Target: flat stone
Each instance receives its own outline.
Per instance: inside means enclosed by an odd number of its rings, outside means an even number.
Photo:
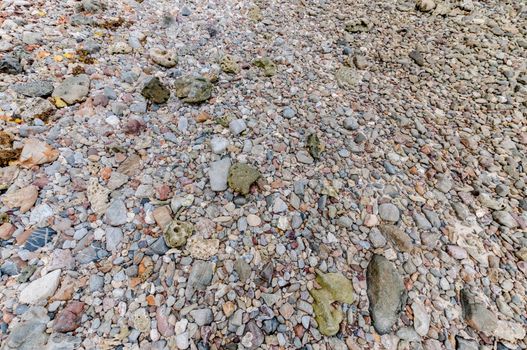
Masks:
[[[115,226],[119,226],[124,225],[127,221],[127,209],[125,204],[123,200],[119,199],[115,199],[108,207],[105,213],[104,222],[110,225]]]
[[[400,215],[399,210],[394,204],[388,203],[384,203],[380,205],[379,206],[379,215],[382,220],[393,222],[397,222],[400,218]]]
[[[190,311],[190,315],[194,318],[195,323],[199,326],[202,326],[211,324],[213,320],[213,314],[211,309],[209,308],[204,308],[202,309],[197,309]]]
[[[18,83],[13,86],[13,90],[18,93],[25,96],[30,97],[46,97],[51,95],[54,89],[53,85],[50,81],[38,80],[27,82],[22,83]]]
[[[498,320],[494,312],[488,310],[486,306],[481,303],[475,302],[472,294],[465,289],[463,289],[460,294],[461,296],[461,303],[463,310],[463,314],[467,324],[476,330],[483,332],[489,335],[492,335],[496,329],[498,325]]]
[[[194,262],[190,272],[185,293],[187,299],[191,298],[196,290],[203,290],[211,283],[213,275],[213,265],[212,263],[200,260]]]
[[[403,230],[398,227],[394,225],[380,225],[380,230],[387,239],[395,246],[400,250],[404,252],[410,252],[413,250],[414,246],[412,239]]]
[[[23,289],[20,295],[19,299],[20,303],[31,304],[36,304],[41,302],[52,296],[55,292],[58,287],[60,281],[61,269],[55,270],[33,281],[27,286]]]
[[[400,313],[406,303],[406,291],[401,277],[391,262],[382,256],[378,255],[374,255],[369,264],[367,270],[367,293],[369,301],[369,310],[373,321],[373,325],[378,334],[384,334],[390,333],[393,325],[397,322]]]
[[[234,265],[234,269],[238,275],[239,280],[243,283],[245,283],[251,275],[252,273],[252,269],[250,265],[243,259],[239,258],[235,261]]]
[[[421,336],[426,336],[429,330],[430,324],[430,317],[424,305],[419,301],[414,301],[411,306],[414,316],[414,328],[417,333]]]
[[[54,89],[52,96],[56,99],[58,98],[66,103],[70,105],[83,101],[87,96],[89,92],[90,88],[90,81],[89,77],[85,74],[81,74],[79,75],[67,78],[60,84]]]
[[[213,86],[211,82],[204,77],[186,76],[176,79],[174,85],[176,93],[176,96],[184,102],[193,104],[196,103],[201,103],[211,98]]]
[[[240,134],[244,131],[246,130],[247,126],[244,120],[242,119],[235,119],[229,122],[229,129],[233,135],[237,135],[236,136]]]
[[[35,203],[38,197],[38,187],[31,185],[15,191],[9,192],[3,195],[1,199],[4,204],[11,209],[15,208],[19,208],[20,213],[24,213],[31,209]]]
[[[118,250],[118,247],[123,239],[123,233],[121,229],[117,227],[108,227],[106,230],[105,234],[106,238],[106,249],[111,252],[114,252]]]
[[[228,184],[231,189],[244,195],[248,194],[250,190],[250,186],[259,179],[261,175],[259,171],[254,167],[247,164],[240,163],[236,163],[230,167],[227,180]]]
[[[227,148],[229,144],[228,140],[222,137],[218,137],[216,136],[211,139],[210,143],[212,152],[216,154],[223,154]]]

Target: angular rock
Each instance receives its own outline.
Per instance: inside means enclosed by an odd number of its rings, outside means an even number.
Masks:
[[[465,289],[462,289],[460,295],[464,318],[468,325],[475,329],[475,330],[483,332],[491,336],[497,328],[498,324],[498,320],[496,317],[495,313],[487,309],[486,305],[474,301],[473,295]]]
[[[24,213],[31,209],[35,203],[38,197],[38,187],[31,185],[18,190],[7,193],[1,199],[4,204],[11,209],[15,208],[19,208],[20,213]]]
[[[26,167],[31,167],[35,165],[39,165],[47,163],[54,161],[58,158],[59,152],[44,142],[32,138],[26,140],[19,159],[21,164]]]
[[[229,158],[224,158],[216,162],[211,163],[209,170],[209,175],[210,183],[212,191],[225,191],[227,188],[227,183],[229,171],[231,167],[231,162]]]
[[[54,89],[53,85],[50,81],[38,80],[27,82],[22,83],[18,83],[13,86],[13,90],[18,93],[25,96],[30,97],[46,97],[51,95]]]
[[[177,55],[175,53],[165,49],[159,48],[154,48],[150,50],[149,54],[152,61],[159,65],[164,67],[167,68],[171,68],[177,65],[178,61]]]
[[[43,247],[49,243],[57,232],[49,227],[39,227],[34,230],[25,242],[23,248],[27,250],[32,252],[37,250]]]
[[[203,102],[207,100],[211,97],[213,86],[209,80],[204,77],[185,76],[180,78],[176,79],[174,87],[175,85],[176,96],[184,102],[193,104],[194,103],[199,103]]]
[[[161,104],[165,103],[169,100],[170,96],[170,90],[164,86],[161,82],[158,77],[152,77],[146,84],[141,91],[141,95],[147,99],[157,104]],[[125,173],[127,175],[131,175],[126,173]]]
[[[187,283],[187,287],[185,291],[185,298],[190,299],[196,290],[204,290],[211,283],[213,275],[213,263],[207,262],[200,260],[196,260],[193,264]]]
[[[79,327],[80,323],[81,316],[84,309],[84,303],[79,301],[72,301],[60,312],[59,312],[54,321],[53,328],[54,331],[62,333],[73,331]]]
[[[249,165],[241,163],[236,163],[230,167],[227,180],[228,184],[231,189],[244,195],[248,194],[250,190],[250,186],[259,179],[261,175],[259,171],[255,168]]]
[[[270,58],[266,57],[264,57],[253,60],[252,64],[257,67],[262,69],[264,76],[269,77],[273,76],[277,73],[277,69],[276,65]]]
[[[12,55],[4,55],[0,60],[0,73],[9,74],[19,74],[23,72],[23,69],[20,62],[20,59]]]
[[[82,102],[87,96],[89,92],[90,88],[90,81],[89,77],[85,74],[81,74],[76,76],[70,77],[65,79],[62,83],[55,87],[52,96],[57,102],[57,98],[63,101],[67,104],[70,105],[74,104],[78,102]]]
[[[390,332],[393,325],[397,322],[400,312],[404,307],[406,303],[406,291],[401,277],[391,262],[382,256],[378,255],[374,255],[369,264],[367,270],[367,293],[370,305],[369,308],[375,330],[380,334],[386,334]]]
[[[41,302],[52,296],[55,292],[58,287],[60,281],[61,269],[55,270],[35,280],[25,287],[20,294],[19,299],[20,303],[29,304],[36,304]]]
[[[394,225],[382,225],[379,227],[382,234],[390,241],[400,250],[404,252],[410,252],[414,249],[414,245],[412,240],[403,230],[398,227]]]
[[[206,239],[202,237],[198,236],[194,236],[187,240],[186,248],[189,252],[192,257],[196,259],[209,260],[213,256],[217,254],[219,247],[219,243],[220,243],[218,239]]]
[[[112,226],[119,226],[124,225],[127,221],[127,209],[125,204],[123,200],[119,199],[115,199],[108,207],[106,210],[104,218],[104,222]]]

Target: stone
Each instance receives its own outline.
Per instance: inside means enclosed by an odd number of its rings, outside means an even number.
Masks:
[[[10,334],[2,345],[3,345],[2,350],[32,350],[45,348],[46,344],[48,341],[48,335],[45,333],[49,319],[46,308],[41,307],[32,307],[22,316],[26,319],[14,326],[10,326]]]
[[[410,50],[409,57],[419,66],[424,66],[426,63],[425,59],[421,52],[417,50],[412,50],[411,52]]]
[[[282,116],[287,119],[291,119],[296,116],[296,112],[293,108],[289,107],[285,107],[282,112]]]
[[[20,294],[19,299],[20,303],[29,304],[36,304],[44,301],[53,295],[58,287],[60,280],[61,270],[59,269],[51,272],[33,281],[28,285],[24,288]]]
[[[155,209],[152,213],[152,215],[157,224],[161,229],[162,231],[166,231],[165,230],[172,221],[172,214],[169,205],[164,205],[166,206],[159,207]]]
[[[15,208],[19,208],[20,213],[24,213],[31,209],[35,203],[38,197],[38,189],[35,185],[31,185],[15,191],[4,194],[1,199],[4,204],[11,209]]]
[[[193,263],[188,279],[187,286],[185,292],[185,298],[190,299],[196,290],[205,290],[207,286],[211,283],[213,275],[213,265],[212,263],[200,260],[198,260]]]
[[[176,96],[184,102],[194,104],[203,102],[211,98],[213,86],[211,82],[204,77],[200,76],[196,77],[192,76],[187,76],[176,79],[174,86],[175,88]]]
[[[193,234],[194,228],[192,224],[187,222],[182,221],[175,219],[168,225],[164,233],[165,241],[168,247],[177,248],[184,246],[186,243],[188,238]]]
[[[456,341],[456,350],[478,350],[479,348],[479,344],[474,340],[462,338],[462,337],[458,335],[458,336],[455,337]]]
[[[13,90],[19,94],[23,95],[27,97],[46,97],[51,95],[54,89],[53,85],[50,81],[40,80],[31,81],[22,83],[18,83],[13,86]]]
[[[82,341],[82,339],[78,337],[66,334],[56,333],[52,333],[49,337],[48,341],[44,349],[45,350],[73,350],[78,349]]]
[[[68,332],[73,331],[79,327],[80,323],[81,316],[84,309],[84,303],[79,301],[71,301],[62,311],[58,313],[54,321],[53,326],[53,331],[64,333]]]
[[[105,234],[106,238],[106,250],[113,252],[117,251],[120,244],[123,239],[123,233],[121,229],[117,227],[108,227],[106,230]]]
[[[430,324],[430,316],[422,302],[416,300],[412,303],[411,307],[413,312],[414,318],[414,328],[417,333],[421,336],[426,336],[429,330]]]
[[[259,179],[261,175],[259,171],[255,168],[247,164],[240,163],[236,163],[230,167],[227,180],[229,187],[236,192],[246,195],[249,193],[251,185]]]
[[[89,77],[85,74],[81,74],[72,77],[66,78],[62,83],[55,87],[52,96],[55,100],[57,105],[60,100],[65,102],[66,104],[71,105],[85,100],[89,92],[90,88],[90,81]]]
[[[208,260],[212,257],[218,253],[220,240],[216,239],[206,239],[202,237],[196,236],[192,236],[187,242],[186,248],[189,252],[192,257],[196,259]]]
[[[265,338],[263,333],[254,320],[250,320],[247,324],[245,328],[245,333],[241,343],[244,347],[246,349],[252,350],[259,349],[263,343]]]
[[[474,301],[474,296],[470,292],[465,289],[462,289],[460,295],[464,318],[469,326],[478,331],[483,332],[489,335],[492,335],[498,326],[498,321],[494,312],[488,310],[484,304]]]
[[[346,117],[348,118],[344,119],[344,128],[348,130],[356,130],[360,127],[359,126],[357,119],[353,117]]]
[[[358,73],[352,67],[342,66],[336,71],[335,75],[338,86],[344,89],[348,89],[352,88],[356,86],[360,80]]]
[[[35,207],[31,212],[29,219],[30,219],[30,223],[40,225],[38,226],[43,226],[47,224],[47,220],[54,215],[54,212],[52,208],[47,204],[40,204]]]
[[[108,200],[108,195],[111,193],[108,189],[99,184],[97,177],[91,177],[88,183],[88,186],[86,191],[88,200],[94,213],[95,213],[99,216],[105,213],[109,205]]]
[[[0,73],[7,74],[19,74],[23,72],[23,70],[22,66],[20,62],[20,59],[12,55],[4,55],[4,56],[0,58]]]
[[[416,8],[420,11],[423,12],[429,12],[433,10],[436,6],[436,3],[432,0],[417,0],[416,4]]]
[[[127,209],[125,204],[123,200],[119,199],[115,199],[111,203],[106,210],[104,218],[104,222],[112,226],[119,226],[124,225],[127,221]]]
[[[220,66],[223,72],[230,74],[237,74],[239,73],[241,69],[239,65],[234,57],[230,55],[227,55],[223,56],[220,62]]]
[[[393,204],[389,203],[384,203],[380,205],[379,206],[379,215],[382,220],[386,221],[395,222],[399,221],[400,217],[399,209]]]
[[[252,270],[250,265],[242,258],[238,258],[235,262],[234,265],[234,269],[238,275],[239,280],[243,283],[245,283],[250,277],[252,273]]]
[[[241,134],[242,132],[246,130],[247,126],[244,120],[242,119],[235,119],[229,122],[229,129],[233,135],[237,136]]]
[[[170,96],[170,90],[162,84],[159,78],[153,77],[146,83],[141,92],[142,96],[156,104],[164,104],[169,100]],[[124,173],[128,176],[129,174]]]
[[[228,140],[222,137],[218,137],[216,136],[211,139],[210,143],[212,152],[216,154],[223,154],[227,148],[229,144]]]
[[[43,121],[47,121],[54,113],[56,109],[54,105],[46,99],[40,98],[31,98],[26,101],[26,103],[21,107],[20,116],[23,120],[27,122],[34,121],[35,119],[39,119]]]
[[[502,339],[509,342],[515,342],[518,340],[524,340],[526,336],[525,328],[523,324],[509,321],[498,320],[497,326],[494,334],[497,338]]]
[[[387,242],[385,236],[378,229],[374,228],[372,228],[369,234],[369,238],[374,248],[380,248],[385,246]]]
[[[94,13],[104,10],[107,8],[106,3],[102,0],[82,0],[81,5],[82,10],[87,12]]]
[[[141,309],[137,309],[132,315],[131,318],[133,326],[136,329],[140,332],[145,333],[149,333],[150,329],[150,325],[151,321],[147,311],[143,308],[139,308]]]
[[[0,225],[0,239],[5,240],[7,240],[11,238],[16,229],[16,227],[10,223],[4,223]]]
[[[199,326],[202,326],[211,324],[213,320],[213,314],[211,309],[209,308],[204,308],[202,309],[197,309],[190,311],[190,315],[194,318],[194,322]]]
[[[26,140],[19,159],[21,165],[28,168],[36,165],[40,165],[54,161],[58,158],[59,152],[46,143],[33,138],[31,138]]]
[[[367,272],[367,293],[369,301],[369,311],[372,318],[374,328],[380,335],[390,333],[393,325],[397,322],[400,313],[406,303],[406,291],[401,277],[398,273],[393,264],[381,255],[374,255],[368,265]]]
[[[315,134],[310,134],[307,139],[307,147],[311,156],[316,160],[320,159],[321,152],[323,151],[323,147],[317,135]]]
[[[178,61],[177,55],[173,52],[166,49],[160,48],[154,48],[150,50],[149,55],[153,62],[157,64],[166,68],[171,68],[177,65]]]
[[[34,229],[30,236],[28,237],[23,246],[23,248],[31,252],[33,252],[45,246],[52,241],[52,238],[58,233],[50,227],[40,227],[35,229]]]
[[[277,67],[275,63],[268,57],[261,57],[263,58],[258,58],[254,60],[253,60],[252,64],[262,70],[264,76],[269,77],[276,75],[277,71]]]
[[[220,160],[212,163],[209,169],[209,175],[210,185],[212,190],[217,192],[226,190],[227,186],[229,171],[231,167],[231,162],[229,158],[224,158]]]
[[[255,227],[260,226],[261,222],[261,220],[259,216],[253,214],[249,214],[247,217],[247,222],[249,226]]]
[[[452,257],[456,259],[461,260],[468,258],[468,254],[466,250],[463,248],[459,246],[455,245],[448,245],[447,247],[447,251]]]
[[[512,229],[518,227],[518,223],[517,222],[512,215],[508,212],[503,210],[498,210],[500,211],[494,211],[492,215],[493,219],[501,225]]]
[[[353,287],[350,280],[339,273],[329,273],[325,274],[317,270],[317,276],[316,281],[322,287],[319,289],[311,289],[310,293],[314,300],[313,307],[315,318],[318,324],[318,330],[324,335],[329,336],[333,336],[339,331],[341,323],[344,317],[340,306],[335,305],[335,302],[347,303],[349,304],[353,303]]]

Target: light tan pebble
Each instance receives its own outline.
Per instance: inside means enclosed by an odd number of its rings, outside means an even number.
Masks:
[[[261,222],[261,220],[259,216],[253,214],[249,214],[247,217],[247,222],[249,225],[250,226],[255,227],[260,226]]]

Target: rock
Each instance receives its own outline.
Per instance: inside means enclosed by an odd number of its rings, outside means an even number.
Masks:
[[[460,294],[461,298],[461,303],[463,310],[464,319],[466,320],[467,324],[476,330],[483,332],[489,335],[492,335],[496,329],[498,325],[498,321],[495,314],[489,310],[487,308],[484,304],[475,302],[473,296],[470,292],[465,289],[463,289]]]
[[[189,103],[199,103],[203,102],[207,100],[211,97],[213,86],[211,82],[204,77],[185,76],[180,78],[176,79],[174,86],[175,86],[176,96],[184,102]]]
[[[50,335],[50,336],[44,350],[73,350],[78,349],[82,340],[81,338],[70,335],[58,333],[54,333]]]
[[[64,101],[66,104],[71,105],[85,100],[89,92],[90,88],[90,81],[89,77],[85,74],[81,74],[76,76],[70,77],[65,79],[62,83],[55,87],[52,96],[55,100],[57,105],[57,101]]]
[[[260,348],[264,341],[264,334],[253,319],[245,326],[245,333],[242,339],[242,344],[245,349],[255,350]]]
[[[39,119],[43,121],[47,120],[52,116],[56,109],[54,105],[46,99],[40,98],[32,98],[28,99],[22,108],[20,114],[20,116],[25,122],[34,121],[34,119]]]
[[[86,192],[87,192],[87,197],[93,211],[95,213],[99,216],[106,212],[109,205],[108,200],[108,196],[110,193],[110,191],[101,185],[99,183],[97,177],[90,178]]]
[[[153,62],[157,64],[166,68],[171,68],[177,65],[178,61],[177,55],[175,53],[165,49],[159,48],[154,48],[150,50],[149,55]]]
[[[282,116],[287,119],[291,119],[296,115],[296,111],[293,108],[289,107],[285,107],[282,112]]]
[[[448,245],[447,248],[448,253],[454,258],[460,260],[466,259],[468,256],[468,255],[467,251],[463,248],[459,246],[455,245]]]
[[[420,66],[424,66],[426,62],[421,52],[417,50],[412,50],[409,54],[409,56],[416,64]]]
[[[298,162],[305,164],[313,164],[314,160],[310,154],[309,153],[309,152],[304,151],[300,151],[296,154],[296,158]]]
[[[0,158],[0,190],[5,190],[11,185],[18,175],[19,171],[18,167],[14,166],[6,166],[2,167],[2,161]],[[2,137],[0,133],[0,138]],[[1,151],[0,149],[0,153],[1,155]],[[1,145],[1,141],[0,144]],[[1,150],[1,146],[0,147]]]
[[[368,62],[365,56],[361,55],[355,55],[353,58],[353,63],[357,69],[362,70],[366,69],[368,66]]]
[[[257,67],[262,69],[264,76],[269,77],[274,76],[277,72],[277,68],[276,64],[269,58],[267,57],[264,57],[253,60],[252,64]]]
[[[402,340],[414,342],[421,340],[419,335],[415,330],[414,328],[408,327],[402,327],[396,332],[396,336],[400,338]]]
[[[219,249],[219,243],[220,243],[218,239],[205,239],[202,237],[196,236],[192,236],[188,241],[186,247],[192,257],[196,259],[207,260],[216,255]]]
[[[141,92],[141,95],[147,99],[157,104],[161,104],[165,103],[169,100],[170,96],[170,90],[163,85],[161,81],[157,77],[153,77],[146,83]],[[128,176],[129,174],[124,173]]]
[[[7,74],[19,74],[23,72],[23,70],[19,59],[12,55],[4,55],[0,60],[0,73]]]
[[[421,302],[416,300],[412,303],[411,307],[414,315],[414,328],[417,333],[421,336],[426,336],[429,330],[430,324],[430,317],[425,307]]]
[[[381,219],[386,221],[395,222],[399,221],[400,215],[399,210],[394,204],[388,203],[384,203],[380,205],[379,206],[379,215]]]
[[[356,130],[360,127],[359,126],[357,119],[353,117],[346,117],[348,118],[344,119],[344,128],[348,130]]]
[[[51,95],[54,89],[53,85],[50,81],[38,80],[22,83],[18,83],[13,86],[13,90],[19,94],[29,97],[46,97]]]
[[[511,342],[515,342],[519,340],[525,339],[526,333],[524,325],[522,324],[508,321],[498,320],[497,328],[494,333],[497,338],[505,340]]]
[[[108,227],[106,230],[106,250],[111,251],[109,252],[114,252],[118,250],[118,247],[121,242],[123,238],[123,233],[121,229],[116,227]]]
[[[125,204],[123,200],[119,199],[115,199],[111,203],[106,210],[104,218],[104,222],[112,226],[119,226],[124,225],[127,221],[127,209]]]
[[[353,293],[353,287],[350,280],[349,280],[339,273],[332,273],[324,274],[317,270],[317,276],[316,281],[322,287],[319,289],[312,289],[310,293],[314,300],[313,307],[319,331],[324,335],[331,336],[335,335],[340,330],[340,324],[344,317],[340,306],[336,306],[334,302],[339,302],[351,304],[354,300]]]
[[[522,248],[518,250],[515,254],[519,259],[523,261],[527,261],[527,247],[522,247]],[[1,234],[0,236],[1,238]]]
[[[239,280],[243,283],[245,283],[251,275],[252,274],[252,270],[249,264],[242,258],[238,258],[235,262],[234,265],[234,269],[238,275]]]
[[[15,208],[19,208],[20,213],[24,213],[31,209],[35,203],[38,197],[38,187],[31,185],[15,191],[4,194],[2,198],[2,202],[8,207],[12,209]]]
[[[337,83],[340,87],[344,89],[348,89],[352,88],[357,85],[360,80],[360,78],[357,72],[352,68],[346,66],[342,66],[336,71],[335,75]]]
[[[29,251],[33,252],[46,245],[51,242],[52,238],[58,232],[49,227],[39,227],[34,230],[25,242],[23,248]]]
[[[233,135],[237,136],[238,135],[245,131],[247,127],[245,121],[242,119],[234,119],[236,120],[232,120],[229,124],[229,129]]]
[[[58,158],[59,152],[44,142],[31,138],[26,140],[19,159],[21,164],[25,167],[31,167],[35,165],[40,165],[54,161]]]
[[[211,139],[210,143],[212,152],[216,154],[223,154],[227,148],[229,144],[228,140],[222,137],[216,137],[216,136]]]
[[[216,161],[212,163],[209,169],[209,178],[212,191],[225,191],[227,188],[227,184],[228,180],[229,170],[231,167],[231,162],[229,158],[223,158],[222,160]]]
[[[84,309],[84,303],[79,301],[72,301],[60,312],[59,312],[54,321],[53,328],[54,331],[64,333],[68,332],[73,331],[79,327],[80,323],[81,316]]]
[[[211,324],[213,320],[213,314],[211,309],[209,308],[204,308],[202,309],[197,309],[190,311],[190,315],[194,318],[195,323],[199,326],[202,326]]]
[[[241,70],[239,65],[234,57],[229,55],[224,55],[220,62],[220,66],[223,72],[230,74],[238,74]]]
[[[53,209],[47,204],[41,204],[37,206],[31,211],[30,218],[30,223],[35,224],[42,226],[46,224],[48,219],[54,215]]]
[[[479,349],[479,345],[475,340],[465,339],[458,335],[458,336],[455,337],[456,341],[456,350],[477,350]]]
[[[139,308],[132,314],[131,318],[133,326],[136,329],[140,332],[145,333],[149,333],[151,321],[147,311],[143,308]]]
[[[244,195],[248,194],[250,190],[250,186],[259,179],[261,175],[259,171],[255,168],[249,165],[241,163],[236,163],[230,167],[227,180],[228,184],[231,189]]]
[[[104,283],[104,277],[103,277],[99,275],[91,275],[89,281],[89,289],[91,292],[100,291],[103,289]]]
[[[259,216],[253,214],[249,214],[247,217],[247,222],[249,226],[255,227],[260,226],[261,222],[261,220]]]
[[[82,10],[83,10],[87,12],[95,13],[106,9],[107,6],[103,0],[82,0],[81,5],[80,3]]]
[[[207,262],[200,260],[194,262],[189,275],[187,285],[185,292],[185,298],[190,299],[196,290],[204,290],[211,283],[213,275],[213,263]]]
[[[5,240],[9,240],[16,229],[16,227],[15,226],[9,223],[4,223],[0,225],[0,239]]]
[[[323,150],[323,146],[322,146],[318,137],[316,134],[310,134],[307,139],[307,145],[310,155],[316,160],[320,159],[320,155]]]
[[[432,225],[427,219],[425,216],[417,212],[414,212],[413,214],[413,218],[418,228],[424,230],[428,230],[432,229]]]
[[[417,0],[416,4],[416,8],[420,11],[423,12],[429,12],[433,10],[436,6],[436,3],[432,0]]]
[[[398,320],[400,311],[403,309],[406,303],[406,291],[401,277],[390,261],[379,255],[374,255],[369,264],[367,270],[367,293],[369,301],[369,311],[373,321],[373,325],[378,334],[386,334],[390,332],[392,327]]]
[[[164,234],[165,241],[168,247],[177,248],[181,247],[186,244],[188,238],[193,234],[194,228],[191,223],[185,222],[175,219],[168,226],[165,231]]]
[[[55,292],[58,287],[60,281],[61,269],[55,270],[33,281],[28,285],[24,288],[20,294],[19,299],[20,303],[29,304],[36,304],[41,302],[52,296]]]
[[[504,226],[512,229],[518,227],[518,223],[517,222],[514,218],[509,212],[502,210],[498,211],[494,211],[492,215],[494,220],[500,224]]]
[[[164,205],[166,206],[159,207],[155,209],[152,213],[152,216],[162,231],[166,231],[165,230],[172,221],[171,211],[169,205]],[[173,199],[176,198],[175,196]]]
[[[41,307],[32,307],[23,315],[24,319],[22,322],[10,327],[11,330],[9,335],[3,344],[2,350],[32,350],[44,348],[48,340],[48,335],[45,333],[49,319],[46,308]]]
[[[384,235],[377,229],[376,228],[372,228],[369,234],[369,238],[374,248],[380,248],[385,246],[386,244],[386,239]]]

